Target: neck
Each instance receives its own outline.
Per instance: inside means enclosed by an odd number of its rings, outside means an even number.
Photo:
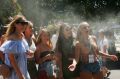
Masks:
[[[17,35],[21,35],[23,33],[21,32],[16,31],[15,34]]]
[[[26,40],[27,39],[31,39],[31,36],[27,35],[25,35]]]
[[[63,36],[66,38],[64,39],[68,39],[70,37],[67,36]]]
[[[19,38],[21,39],[23,36],[22,32],[15,32],[15,35]]]
[[[88,40],[89,36],[90,35],[83,35],[83,39]]]

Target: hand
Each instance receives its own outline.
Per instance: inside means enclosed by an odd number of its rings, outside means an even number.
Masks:
[[[76,65],[74,64],[72,64],[68,67],[70,71],[74,71],[76,67]]]
[[[110,59],[114,61],[118,61],[118,57],[115,55],[110,55]]]
[[[27,58],[33,58],[34,57],[34,53],[29,52],[25,53],[27,54]]]

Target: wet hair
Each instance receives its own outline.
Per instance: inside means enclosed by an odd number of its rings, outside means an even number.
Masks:
[[[65,28],[69,28],[71,27],[67,24],[63,23],[60,25],[59,32],[59,34],[58,39],[56,45],[56,49],[54,50],[62,52],[62,42],[65,38],[64,34],[64,30]],[[70,38],[69,36],[69,40],[72,40],[73,42],[73,37],[72,34]],[[72,31],[71,30],[71,32],[72,32]]]
[[[27,27],[34,28],[33,27],[33,23],[31,21],[27,21],[27,25],[26,23],[27,26],[25,29],[26,30]],[[25,31],[23,32],[25,35]]]
[[[80,23],[80,24],[78,28],[77,35],[77,36],[76,40],[83,44],[85,44],[84,40],[85,41],[83,38],[83,37],[81,33],[82,27],[89,27],[90,26],[87,22],[84,22]],[[94,36],[90,36],[91,39],[95,41],[92,41],[91,44],[93,48],[94,46],[97,50],[97,46],[95,40],[96,42],[96,38]]]
[[[26,21],[28,22],[28,27],[29,25],[32,29],[33,26],[33,23],[30,21]]]
[[[81,22],[78,27],[77,36],[77,38],[75,39],[80,40],[82,38],[81,31],[83,27],[89,27],[90,25],[86,22]]]

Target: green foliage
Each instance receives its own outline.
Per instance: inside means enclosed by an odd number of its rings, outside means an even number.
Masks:
[[[52,35],[56,33],[57,27],[55,25],[51,24],[50,23],[47,27],[47,29],[50,33],[50,35]]]
[[[38,0],[39,2],[39,7],[41,7],[40,9],[42,8],[46,10],[50,10],[56,12],[63,12],[61,13],[70,12],[68,11],[74,12],[74,13],[84,17],[87,19],[91,18],[90,19],[94,16],[94,17],[101,16],[102,16],[102,20],[105,14],[106,15],[108,13],[115,13],[115,14],[119,13],[120,9],[120,0]]]
[[[12,16],[16,15],[19,11],[18,4],[14,3],[13,0],[1,0],[0,3],[0,19],[2,24],[4,25],[8,23],[9,21],[8,17],[9,18],[11,16]]]
[[[116,16],[119,13],[120,9],[120,0],[25,0],[27,1],[21,0],[1,0],[0,5],[0,16],[3,23],[6,23],[6,21],[9,16],[13,16],[14,15],[19,13],[17,12],[22,12],[25,16],[35,24],[35,26],[42,26],[47,25],[50,20],[57,19],[65,19],[66,15],[67,16],[69,17],[73,15],[70,13],[76,14],[74,15],[82,16],[86,19],[92,19],[92,18],[100,16],[101,21],[107,13],[114,13]]]
[[[1,0],[0,3],[0,19],[2,24],[5,25],[7,22],[8,24],[8,18],[11,16],[15,16],[13,15],[17,14],[19,9],[17,8],[16,7],[12,0]]]

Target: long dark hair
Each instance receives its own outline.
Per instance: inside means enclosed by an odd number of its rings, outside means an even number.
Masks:
[[[65,39],[64,32],[65,27],[66,28],[70,28],[70,26],[64,23],[60,25],[59,34],[58,39],[56,45],[56,49],[54,50],[61,52],[63,52],[62,48],[63,44],[63,40]],[[72,34],[69,38],[69,40],[73,41],[73,37]],[[71,30],[71,32],[72,32],[72,31]]]

